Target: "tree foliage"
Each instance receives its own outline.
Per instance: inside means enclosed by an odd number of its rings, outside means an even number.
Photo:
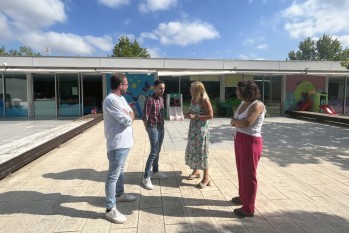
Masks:
[[[3,45],[0,49],[0,55],[9,56],[41,56],[41,54],[37,52],[33,52],[33,51],[30,47],[24,46],[19,47],[19,49],[18,50],[14,49],[11,49],[7,52],[4,46]]]
[[[139,43],[135,40],[132,42],[130,42],[129,38],[126,36],[122,36],[119,38],[119,42],[114,46],[112,57],[139,57],[150,58],[150,54],[148,52],[146,48],[144,48],[140,47]]]
[[[346,57],[345,61],[341,62],[341,65],[347,69],[349,70],[349,48],[346,48],[343,52],[344,56]]]
[[[288,55],[290,60],[299,60],[322,61],[343,61],[349,58],[349,53],[347,48],[343,50],[341,44],[338,39],[333,39],[332,36],[325,34],[316,41],[309,37],[304,40],[300,42],[298,48],[300,49],[297,51],[293,51],[295,50],[290,51]]]

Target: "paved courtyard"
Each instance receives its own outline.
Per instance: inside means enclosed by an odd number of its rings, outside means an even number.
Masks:
[[[199,190],[194,187],[199,180],[189,181],[185,180],[191,170],[184,164],[184,152],[186,144],[189,121],[166,122],[166,135],[160,159],[160,170],[169,175],[167,180],[153,180],[154,190],[146,190],[140,186],[142,176],[149,150],[149,142],[141,120],[136,120],[134,124],[134,135],[135,141],[126,163],[126,192],[137,195],[137,201],[130,203],[121,203],[116,206],[129,220],[124,224],[114,224],[104,219],[104,181],[108,165],[102,122],[74,138],[8,177],[0,181],[0,232],[48,233],[53,232],[111,232],[125,233],[130,232],[254,232],[258,233],[271,232],[349,232],[349,128],[322,124],[279,117],[280,118],[267,118],[264,127],[264,152],[258,167],[259,188],[257,196],[255,217],[242,219],[236,217],[233,213],[235,207],[229,201],[237,192],[237,177],[234,158],[232,131],[228,119],[218,118],[211,121],[210,176],[212,186]]]

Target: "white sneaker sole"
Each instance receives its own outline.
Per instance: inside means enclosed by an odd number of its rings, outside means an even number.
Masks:
[[[114,223],[121,224],[125,223],[127,220],[128,219],[122,220],[124,221],[119,221],[110,217],[106,215],[105,214],[105,218],[108,220],[109,220]]]
[[[152,188],[145,186],[142,182],[142,185],[145,189],[150,190],[154,189],[153,188],[152,186]]]

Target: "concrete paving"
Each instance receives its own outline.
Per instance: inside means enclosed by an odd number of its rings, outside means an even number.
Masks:
[[[258,167],[259,188],[257,196],[255,217],[242,219],[236,217],[233,213],[235,207],[229,201],[237,192],[237,177],[234,158],[232,131],[228,119],[218,118],[211,121],[210,170],[211,186],[199,191],[194,187],[199,180],[189,181],[185,180],[190,171],[184,163],[184,152],[186,144],[189,121],[166,122],[166,133],[163,149],[160,156],[160,170],[169,176],[167,180],[153,180],[154,190],[145,190],[140,184],[149,150],[149,142],[141,120],[134,121],[134,134],[135,142],[126,162],[126,192],[137,194],[137,201],[130,203],[118,203],[117,208],[129,218],[125,224],[114,224],[104,219],[104,181],[108,165],[102,122],[63,144],[0,182],[0,232],[77,232],[81,233],[90,232],[224,232],[314,232],[318,233],[331,232],[349,232],[349,128],[322,124],[279,117],[281,118],[267,118],[264,127],[264,152]]]

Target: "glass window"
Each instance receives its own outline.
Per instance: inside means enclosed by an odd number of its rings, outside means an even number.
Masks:
[[[4,75],[5,79],[5,99],[6,113],[6,117],[28,117],[28,113],[27,90],[27,85],[26,74],[8,74],[8,73]]]
[[[257,85],[259,88],[261,95],[261,100],[265,105],[267,109],[268,114],[272,116],[279,116],[281,113],[281,83],[282,77],[280,76],[254,76],[254,80]]]
[[[328,92],[328,105],[332,107],[336,113],[341,114],[343,113],[343,106],[345,90],[345,77],[330,77],[329,79]]]
[[[102,110],[103,93],[102,82],[102,75],[98,75],[86,74],[84,75],[83,76],[83,98],[84,114],[88,114],[92,113],[94,109],[98,112]]]
[[[190,76],[181,76],[180,79],[180,93],[182,94],[183,98],[183,105],[191,106],[190,105],[191,99],[190,90],[190,86],[193,81],[190,80]]]
[[[57,109],[55,94],[55,75],[53,74],[33,74],[33,85],[34,107],[34,116],[37,117],[56,117],[56,107]]]
[[[348,115],[349,115],[349,78],[347,75],[346,80],[346,97],[345,110],[345,114]]]
[[[2,72],[0,75],[0,118],[4,118],[4,111],[5,107],[4,94],[3,81]]]
[[[178,76],[174,77],[170,76],[162,76],[158,78],[166,83],[165,84],[165,97],[167,93],[168,94],[175,93],[180,93],[179,88],[179,78]]]
[[[57,74],[58,82],[58,87],[57,85],[58,91],[57,90],[58,96],[58,100],[57,98],[58,104],[58,116],[79,116],[80,114],[79,88],[78,75],[79,74]]]

